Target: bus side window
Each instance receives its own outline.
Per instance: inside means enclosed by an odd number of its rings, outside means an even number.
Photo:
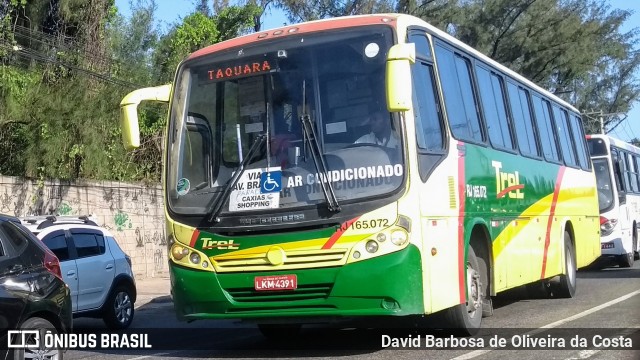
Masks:
[[[638,192],[638,185],[636,179],[637,179],[633,161],[631,153],[623,153],[625,161],[626,169],[626,178],[627,176],[629,186],[628,191],[633,192]]]
[[[503,149],[514,149],[514,144],[509,121],[507,117],[504,99],[504,94],[502,80],[498,75],[480,66],[476,66],[476,72],[484,113],[489,139],[494,148]]]
[[[585,135],[583,130],[582,123],[580,118],[574,114],[570,114],[570,123],[572,132],[576,147],[578,158],[581,168],[587,171],[591,169],[591,162],[589,158],[586,141]]]
[[[540,151],[536,139],[536,135],[530,108],[528,92],[524,89],[509,82],[508,81],[507,86],[512,113],[513,120],[515,128],[515,135],[521,153],[527,156],[540,157]]]
[[[552,120],[549,107],[549,103],[538,96],[534,94],[533,101],[535,112],[536,121],[538,128],[544,156],[547,160],[555,162],[560,162],[555,133],[552,123]]]
[[[614,169],[614,176],[616,184],[617,190],[620,192],[626,192],[626,188],[624,178],[622,175],[623,173],[623,164],[620,157],[621,155],[617,149],[613,148],[611,150],[611,156]]]
[[[554,104],[552,107],[557,131],[560,143],[560,147],[565,164],[569,166],[578,166],[576,153],[575,152],[575,147],[573,143],[572,135],[570,131],[570,127],[568,123],[568,119],[566,111],[560,108],[558,105]]]
[[[640,156],[636,155],[632,155],[632,160],[634,164],[634,169],[635,171],[634,175],[637,188],[637,192],[640,192]]]
[[[435,76],[433,66],[430,61],[431,55],[427,38],[422,30],[414,30],[409,35],[409,41],[416,44],[417,54],[418,59],[413,69],[412,75],[415,91],[415,104],[414,108],[416,121],[416,139],[419,150],[421,150],[432,153],[443,153],[445,146],[444,133],[441,114],[438,104],[437,92],[435,86]]]
[[[454,137],[460,140],[467,140],[478,143],[483,142],[483,137],[473,87],[471,80],[469,61],[465,58],[438,44],[436,47],[436,57],[445,101],[449,124]]]

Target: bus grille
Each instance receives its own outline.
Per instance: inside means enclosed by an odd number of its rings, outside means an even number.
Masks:
[[[237,288],[225,289],[227,293],[231,296],[234,301],[247,303],[250,302],[271,302],[294,301],[317,299],[325,299],[330,295],[332,284],[312,284],[310,285],[299,285],[297,289],[293,290],[279,291],[257,291],[252,288]]]
[[[221,273],[226,272],[265,271],[276,270],[280,270],[297,269],[313,267],[326,267],[343,265],[346,260],[347,249],[341,249],[319,250],[315,249],[313,250],[292,250],[286,251],[286,255],[283,263],[279,265],[274,265],[269,262],[266,253],[246,254],[241,255],[219,256],[211,259],[216,271]]]

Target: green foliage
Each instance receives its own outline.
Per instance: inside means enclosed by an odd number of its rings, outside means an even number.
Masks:
[[[227,7],[221,11],[215,16],[216,26],[219,34],[218,41],[228,40],[246,32],[254,26],[254,19],[262,14],[262,8],[254,4],[249,4],[243,7],[234,6]]]
[[[391,12],[394,8],[395,1],[387,0],[319,0],[315,1],[299,0],[281,0],[277,2],[276,6],[287,11],[289,20],[293,22],[297,22],[314,20],[331,17],[354,15],[363,14]]]
[[[74,179],[79,178],[158,182],[161,176],[162,135],[166,126],[167,106],[143,104],[139,109],[141,148],[127,153],[122,146],[118,104],[124,95],[135,88],[171,82],[178,64],[193,51],[259,29],[261,15],[271,6],[283,9],[292,22],[337,16],[396,11],[415,14],[545,87],[560,94],[581,110],[608,113],[626,113],[640,97],[640,85],[637,78],[640,61],[638,28],[623,34],[620,26],[629,19],[629,12],[609,8],[608,4],[593,0],[376,0],[305,1],[297,0],[236,0],[194,1],[196,9],[162,35],[154,22],[155,0],[135,0],[132,5],[132,17],[125,18],[118,13],[113,0],[0,0],[0,96],[0,174],[34,177],[42,185],[46,178]],[[612,116],[605,119],[605,128],[612,129],[623,117]],[[17,34],[20,27],[32,35]],[[117,220],[126,225],[125,213]]]
[[[189,54],[200,48],[217,42],[218,36],[218,32],[214,20],[199,12],[194,12],[183,19],[183,23],[174,27],[167,35],[161,38],[154,56],[155,69],[159,72],[158,77],[161,82],[167,82],[171,80],[178,64]]]
[[[401,1],[401,7],[450,33],[459,39],[551,91],[557,93],[582,111],[602,111],[606,113],[627,113],[632,103],[640,98],[640,89],[636,74],[640,66],[640,56],[636,50],[639,39],[637,29],[623,34],[620,27],[630,16],[630,12],[611,8],[606,3],[592,0],[436,0],[417,3],[413,1]],[[616,118],[606,118],[605,128],[613,127]]]
[[[205,47],[237,36],[251,28],[254,23],[254,17],[260,14],[262,10],[257,5],[249,4],[243,7],[231,6],[223,9],[213,17],[209,17],[198,11],[186,16],[181,23],[175,26],[164,36],[160,40],[154,54],[154,63],[160,82],[167,82],[171,81],[179,63],[191,53]]]

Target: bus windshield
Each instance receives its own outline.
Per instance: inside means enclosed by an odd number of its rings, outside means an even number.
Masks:
[[[384,196],[399,189],[405,175],[400,124],[386,109],[384,89],[385,58],[392,43],[392,31],[384,25],[353,30],[291,37],[235,51],[209,55],[186,63],[178,73],[171,107],[167,183],[168,206],[176,213],[195,215],[206,214],[222,202],[221,214],[323,205],[330,199],[321,185],[328,185],[339,203]],[[311,123],[311,131],[303,131],[303,119]],[[245,163],[238,179],[232,181],[233,176],[241,167]],[[313,148],[320,149],[321,156],[313,157]]]
[[[607,159],[594,159],[593,162],[595,168],[595,172],[597,184],[598,197],[599,203],[599,208],[601,213],[608,210],[612,205],[614,200],[614,196],[609,167]]]

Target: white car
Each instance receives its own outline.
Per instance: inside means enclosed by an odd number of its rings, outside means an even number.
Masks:
[[[136,298],[136,287],[131,265],[131,258],[121,250],[114,236],[107,230],[98,226],[87,217],[33,217],[21,218],[22,223],[40,239],[59,258],[63,279],[71,290],[73,317],[101,317],[110,329],[124,329],[130,325],[134,316],[134,305]]]

